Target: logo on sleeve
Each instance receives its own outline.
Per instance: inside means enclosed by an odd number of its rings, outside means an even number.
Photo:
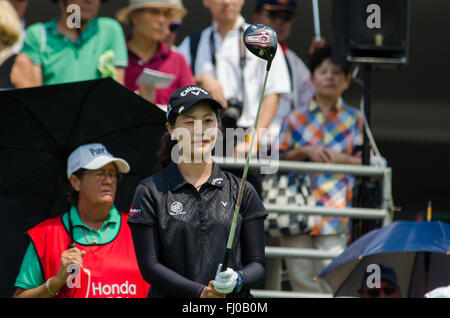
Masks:
[[[129,216],[133,216],[134,215],[141,212],[142,210],[138,208],[136,208],[133,206],[131,206],[129,212]]]
[[[186,211],[183,211],[183,207],[182,203],[175,201],[177,202],[173,202],[170,206],[170,210],[172,210],[168,213],[171,215],[181,215],[186,214]]]

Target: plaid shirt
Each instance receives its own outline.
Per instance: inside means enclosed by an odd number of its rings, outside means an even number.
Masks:
[[[344,104],[340,97],[337,104],[331,107],[326,118],[313,97],[309,105],[295,110],[284,120],[280,135],[280,152],[305,146],[324,146],[336,152],[356,156],[361,156],[363,121],[358,110]],[[354,176],[321,173],[319,174],[310,174],[314,197],[317,206],[324,206],[337,208],[350,207],[352,200],[352,190],[354,183]],[[345,233],[348,228],[349,219],[345,217],[326,217],[314,216],[312,235],[331,235]]]

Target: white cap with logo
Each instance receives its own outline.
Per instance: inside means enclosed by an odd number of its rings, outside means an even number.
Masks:
[[[112,162],[115,163],[119,173],[127,173],[130,171],[130,167],[128,163],[124,160],[120,158],[116,158],[111,154],[108,151],[105,146],[99,143],[83,145],[79,147],[71,153],[68,159],[67,164],[67,177],[70,178],[71,174],[78,170],[82,168],[90,170],[95,170],[100,168]]]

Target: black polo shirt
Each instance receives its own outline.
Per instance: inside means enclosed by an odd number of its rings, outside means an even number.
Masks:
[[[184,179],[175,163],[171,163],[167,168],[144,180],[138,186],[130,210],[128,222],[149,225],[157,229],[160,244],[159,249],[159,262],[186,278],[204,285],[214,279],[218,266],[223,260],[229,233],[238,196],[241,178],[221,170],[217,164],[213,164],[211,176],[198,192],[194,186]],[[241,260],[240,236],[241,226],[250,220],[266,217],[267,213],[258,195],[251,184],[246,182],[238,219],[229,267],[238,270],[243,267]]]

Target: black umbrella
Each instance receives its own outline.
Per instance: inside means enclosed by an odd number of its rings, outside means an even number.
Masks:
[[[42,220],[61,214],[67,210],[67,205],[64,200],[64,193],[67,181],[66,172],[67,157],[79,145],[96,142],[103,143],[112,154],[125,159],[131,165],[131,170],[119,184],[115,203],[119,210],[127,212],[135,190],[139,181],[153,173],[161,138],[165,130],[165,112],[111,79],[99,80],[0,92],[0,211],[2,218],[0,225],[0,232],[3,255],[0,259],[0,296],[10,297],[13,285],[27,243],[22,233]]]

